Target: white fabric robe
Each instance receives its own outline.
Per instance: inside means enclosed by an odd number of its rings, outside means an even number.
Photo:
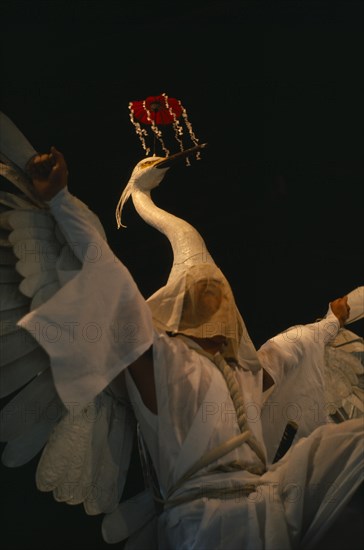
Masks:
[[[362,420],[350,421],[340,425],[326,424],[322,374],[324,344],[338,331],[338,321],[329,310],[327,318],[319,323],[305,327],[296,327],[265,344],[259,352],[261,362],[275,380],[275,386],[267,399],[262,393],[262,370],[254,373],[237,369],[236,376],[243,394],[250,428],[262,445],[267,441],[268,465],[280,441],[287,419],[294,414],[299,426],[298,440],[285,457],[260,477],[243,470],[232,470],[233,463],[256,464],[254,451],[244,444],[205,468],[181,487],[173,498],[196,488],[203,492],[201,498],[165,510],[159,517],[159,548],[184,550],[241,549],[285,549],[312,546],[325,531],[360,483]],[[171,338],[154,330],[148,307],[127,270],[114,256],[98,233],[89,224],[87,218],[68,192],[63,190],[51,203],[51,210],[69,242],[76,243],[75,251],[83,262],[83,268],[47,303],[24,318],[20,324],[34,335],[49,354],[56,387],[64,402],[85,404],[101,391],[123,370],[153,344],[153,349],[158,415],[153,415],[144,405],[131,377],[126,375],[131,400],[158,477],[162,495],[166,495],[186,470],[206,452],[239,433],[233,405],[224,380],[212,361],[198,353],[193,344],[183,337]],[[257,485],[256,491],[247,496],[242,494],[232,498],[224,498],[224,490],[251,482]],[[220,487],[222,495],[218,500],[203,496],[204,488]],[[48,330],[52,323],[57,325],[57,337],[50,338]],[[87,256],[91,246],[97,252],[91,261]],[[86,332],[92,325],[97,334]],[[272,422],[271,409],[277,414]],[[119,337],[115,338],[115,323]]]

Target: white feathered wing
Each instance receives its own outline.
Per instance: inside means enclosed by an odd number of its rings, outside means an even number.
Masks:
[[[16,168],[1,163],[1,175],[17,187],[17,193],[0,192],[0,279],[1,291],[0,314],[1,332],[0,397],[10,399],[1,412],[1,440],[7,442],[2,458],[4,465],[11,467],[20,466],[28,462],[44,448],[36,472],[37,487],[42,491],[52,491],[55,499],[70,504],[83,504],[87,514],[111,513],[119,503],[125,482],[132,450],[135,420],[128,403],[126,392],[116,396],[109,387],[83,409],[66,410],[58,396],[54,385],[48,356],[28,332],[17,326],[17,322],[27,313],[46,301],[82,267],[45,205],[35,197],[30,183],[24,173]],[[83,205],[87,211],[91,222],[103,233],[102,227],[97,217]],[[49,326],[48,338],[53,338],[55,327]]]

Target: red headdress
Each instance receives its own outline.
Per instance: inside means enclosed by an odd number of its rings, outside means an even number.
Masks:
[[[141,101],[131,101],[129,104],[130,118],[135,128],[137,134],[147,155],[151,153],[151,148],[148,142],[153,137],[153,156],[155,153],[155,145],[158,140],[166,156],[169,156],[170,151],[166,145],[165,140],[160,127],[171,125],[173,126],[174,136],[178,143],[181,151],[184,151],[184,125],[187,129],[190,139],[194,145],[198,145],[199,140],[195,136],[185,108],[183,106],[180,100],[169,97],[164,93],[158,96],[150,96]]]

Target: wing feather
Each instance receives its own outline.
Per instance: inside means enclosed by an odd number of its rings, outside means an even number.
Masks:
[[[31,210],[27,209],[17,209],[15,210],[11,210],[3,214],[5,218],[7,224],[10,229],[33,228],[39,228],[50,229],[55,228],[55,223],[50,214],[48,210],[44,210],[34,209]]]
[[[9,234],[9,240],[10,244],[14,246],[18,242],[30,240],[34,240],[42,242],[46,242],[50,244],[50,245],[54,243],[55,237],[54,227],[31,227],[21,226],[16,228]]]
[[[24,262],[28,262],[31,257],[41,268],[41,270],[49,269],[48,265],[52,267],[55,263],[60,251],[60,245],[55,242],[48,242],[45,240],[33,239],[29,238],[29,239],[20,240],[13,244],[13,249],[14,253],[18,259]],[[12,235],[16,233],[13,231]]]
[[[9,231],[13,228],[10,224],[10,218],[13,213],[13,211],[8,209],[4,209],[2,205],[0,203],[1,208],[0,215],[0,226],[3,230],[7,230]]]
[[[30,427],[46,418],[55,414],[65,409],[58,396],[55,389],[50,370],[49,368],[36,377],[9,402],[1,411],[1,441],[8,441],[12,440],[29,430]]]
[[[40,208],[44,208],[44,204],[35,196],[34,189],[29,179],[23,172],[18,169],[16,165],[11,166],[2,162],[0,164],[0,175],[4,177],[10,181],[16,188],[20,190],[22,194],[30,200],[30,202],[36,205]]]
[[[132,412],[104,391],[98,398],[76,415],[67,414],[56,427],[43,453],[38,466],[36,480],[38,488],[43,491],[53,491],[55,500],[71,504],[83,504],[87,514],[92,515],[111,512],[117,507],[124,487],[131,456],[135,422]]]
[[[3,311],[0,311],[0,335],[1,337],[20,330],[16,323],[29,311],[29,307],[26,303],[26,305],[22,306],[21,307]]]
[[[46,443],[49,437],[51,432],[62,414],[60,406],[55,412],[54,416],[44,418],[39,422],[33,425],[24,433],[7,443],[2,455],[2,461],[5,466],[10,467],[18,467],[27,463],[35,457],[42,449]]]
[[[3,205],[8,207],[12,209],[24,208],[35,209],[36,207],[30,202],[27,199],[17,195],[0,190],[0,203]]]
[[[0,298],[0,307],[1,311],[5,311],[17,308],[23,306],[29,302],[26,296],[21,293],[18,288],[19,284],[7,284],[2,286],[2,292]]]
[[[39,347],[37,347],[27,355],[25,361],[23,356],[12,362],[1,367],[0,376],[1,376],[0,393],[1,399],[19,389],[39,374],[49,368],[49,359],[44,350]]]
[[[43,287],[50,283],[55,284],[59,287],[57,272],[55,269],[51,269],[45,272],[39,273],[41,274],[36,273],[22,280],[19,286],[19,289],[24,296],[32,297]]]
[[[40,345],[37,342],[28,332],[21,328],[18,328],[18,330],[0,337],[0,345],[1,349],[0,366],[6,365],[22,357],[26,357],[32,351]]]
[[[78,482],[84,465],[85,457],[90,446],[93,426],[90,419],[93,415],[91,411],[94,404],[92,403],[78,412],[70,411],[66,414],[55,428],[40,459],[37,470],[36,477],[36,483],[39,490],[44,491],[54,491],[54,496],[57,500],[71,502],[79,502],[80,489]]]
[[[152,520],[156,513],[155,503],[153,497],[152,491],[148,489],[121,503],[111,514],[107,514],[103,519],[102,528],[102,532],[105,542],[112,544],[113,543],[120,542],[132,536],[145,526],[148,522]]]
[[[85,501],[84,505],[87,514],[92,515],[103,513],[110,513],[117,507],[122,495],[130,463],[135,430],[135,419],[133,413],[124,404],[113,399],[109,425],[109,429],[105,434],[105,442],[102,448],[102,453],[97,464],[94,469],[93,474],[93,485],[97,488]],[[94,441],[92,445],[97,446],[97,441]]]

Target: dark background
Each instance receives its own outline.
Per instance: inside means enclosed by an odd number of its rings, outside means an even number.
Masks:
[[[145,297],[164,284],[171,265],[171,251],[165,238],[140,220],[129,203],[123,216],[128,228],[117,231],[114,219],[114,208],[134,166],[144,155],[129,119],[128,102],[164,92],[183,101],[199,140],[210,144],[201,161],[172,169],[153,196],[160,206],[190,221],[202,234],[214,258],[231,283],[238,304],[257,348],[269,337],[293,324],[310,322],[326,312],[327,302],[363,284],[363,244],[362,225],[363,189],[362,2],[352,1],[217,1],[203,2],[47,1],[1,2],[1,108],[22,130],[38,151],[47,151],[52,144],[64,153],[70,170],[70,189],[100,215],[113,249],[130,270]],[[99,518],[87,518],[80,507],[72,508],[54,502],[51,496],[35,491],[33,463],[18,470],[1,469],[2,535],[5,549],[106,548],[100,537]]]

